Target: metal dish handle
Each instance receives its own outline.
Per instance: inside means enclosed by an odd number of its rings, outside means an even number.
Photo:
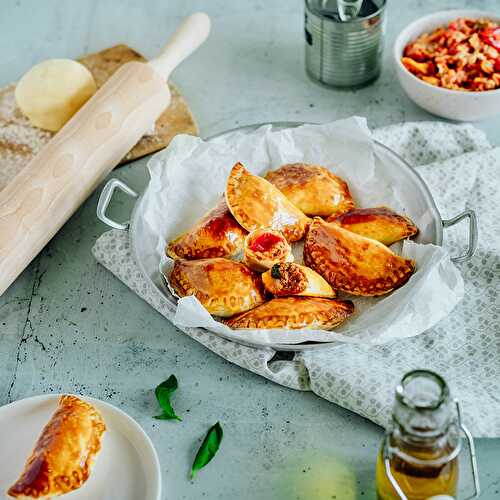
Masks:
[[[455,263],[461,263],[470,259],[474,254],[477,248],[478,240],[478,235],[477,218],[475,212],[469,209],[450,219],[442,221],[443,228],[447,228],[453,226],[465,218],[469,218],[469,232],[468,247],[466,251],[463,255],[452,257],[451,261]]]
[[[119,189],[130,196],[136,198],[140,195],[121,180],[114,178],[108,181],[104,187],[101,193],[98,201],[97,210],[96,210],[98,219],[107,225],[115,229],[122,230],[128,230],[129,226],[129,221],[122,223],[110,219],[106,214],[110,202],[116,189]]]

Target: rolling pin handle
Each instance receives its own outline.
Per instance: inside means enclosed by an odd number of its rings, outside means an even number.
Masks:
[[[210,27],[211,23],[208,15],[202,12],[198,12],[186,17],[181,23],[157,57],[148,63],[166,80],[167,80],[172,71],[187,57],[199,47],[207,38],[210,31]]]

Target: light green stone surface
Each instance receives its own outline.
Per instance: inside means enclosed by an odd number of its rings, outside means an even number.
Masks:
[[[88,200],[0,300],[0,404],[46,392],[77,392],[110,401],[137,419],[154,442],[161,461],[165,499],[277,500],[374,499],[374,463],[382,432],[377,426],[314,395],[285,389],[226,362],[181,333],[93,260],[90,250],[95,240],[107,228],[95,218],[97,194]],[[37,61],[53,57],[75,57],[124,41],[151,58],[183,15],[205,9],[213,18],[213,32],[206,46],[176,71],[174,78],[188,100],[204,136],[243,124],[284,120],[327,121],[356,114],[367,116],[372,127],[403,121],[436,119],[411,103],[400,90],[392,65],[390,47],[397,32],[413,18],[444,8],[466,6],[499,11],[498,0],[390,0],[387,45],[383,75],[372,86],[356,91],[335,91],[315,85],[305,76],[303,57],[303,6],[300,0],[195,1],[171,0],[125,1],[121,0],[27,1],[2,0],[0,14],[0,86],[18,78]],[[500,498],[500,440],[478,440],[478,454],[484,499]],[[189,467],[206,429],[220,419],[226,436],[216,459],[191,483],[188,478]],[[174,372],[181,386],[173,401],[184,422],[162,422],[150,418],[158,411],[152,388]],[[114,173],[139,190],[146,186],[145,158]],[[500,145],[500,117],[478,124],[495,144]],[[131,207],[127,199],[117,196],[112,214],[125,220]]]

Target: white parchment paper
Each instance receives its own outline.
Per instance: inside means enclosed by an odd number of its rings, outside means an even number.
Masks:
[[[167,242],[184,231],[213,206],[224,191],[228,174],[235,162],[240,161],[254,174],[260,175],[285,163],[303,162],[323,165],[347,181],[359,207],[386,205],[401,213],[405,211],[404,194],[378,174],[374,160],[374,144],[365,120],[356,117],[322,125],[306,125],[291,129],[275,131],[269,125],[250,133],[238,132],[207,142],[195,137],[183,135],[176,137],[167,149],[153,158],[149,164],[151,180],[144,196],[144,221],[149,233],[155,235],[156,245],[151,257],[168,270],[168,264],[164,257],[164,249]],[[364,298],[348,297],[355,303],[356,312],[350,319],[332,332],[320,330],[232,330],[209,315],[194,296],[179,299],[174,323],[181,327],[204,327],[227,338],[259,344],[300,343],[305,341],[377,344],[417,335],[434,325],[451,311],[463,296],[463,280],[444,249],[438,246],[407,241],[402,245],[394,245],[401,255],[416,260],[417,271],[403,287],[382,298]],[[423,219],[414,221],[420,227],[429,222]]]
[[[424,368],[439,372],[449,384],[453,395],[461,400],[464,421],[475,437],[500,437],[500,401],[498,397],[500,348],[498,264],[500,260],[500,221],[496,204],[491,202],[497,198],[500,179],[500,148],[492,148],[483,132],[469,125],[422,121],[388,126],[372,131],[375,138],[401,155],[413,165],[429,186],[443,218],[450,219],[466,209],[473,209],[477,215],[479,228],[478,246],[473,259],[457,265],[465,281],[464,298],[451,314],[421,335],[376,346],[348,343],[332,343],[295,354],[293,360],[280,358],[276,350],[269,347],[249,347],[236,341],[229,341],[203,328],[180,327],[183,333],[230,362],[289,388],[312,391],[319,396],[353,411],[384,427],[389,423],[394,398],[394,385],[409,369]],[[96,259],[135,293],[171,322],[176,312],[176,303],[147,278],[152,275],[144,270],[136,259],[130,232],[111,230],[101,235],[92,250]],[[445,230],[444,244],[454,256],[464,251],[468,236],[467,223]],[[148,239],[144,248],[155,248],[156,239],[149,245]],[[152,261],[149,271],[157,269],[157,261]],[[423,211],[415,220],[422,226]],[[176,334],[167,328],[164,333],[168,337]],[[381,151],[376,146],[376,159]],[[415,212],[405,200],[409,211]],[[144,264],[144,252],[140,262]]]

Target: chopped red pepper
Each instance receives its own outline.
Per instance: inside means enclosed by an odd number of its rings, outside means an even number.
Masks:
[[[264,252],[268,251],[276,244],[282,241],[281,237],[271,233],[264,233],[253,240],[250,245],[250,249],[256,252]]]
[[[423,33],[405,47],[401,61],[406,68],[420,79],[433,85],[454,90],[475,91],[481,91],[492,90],[500,88],[500,23],[485,18],[477,19],[458,18],[445,26],[438,27],[430,33]]]
[[[484,28],[479,34],[480,38],[486,43],[492,46],[497,49],[500,49],[500,28]]]

